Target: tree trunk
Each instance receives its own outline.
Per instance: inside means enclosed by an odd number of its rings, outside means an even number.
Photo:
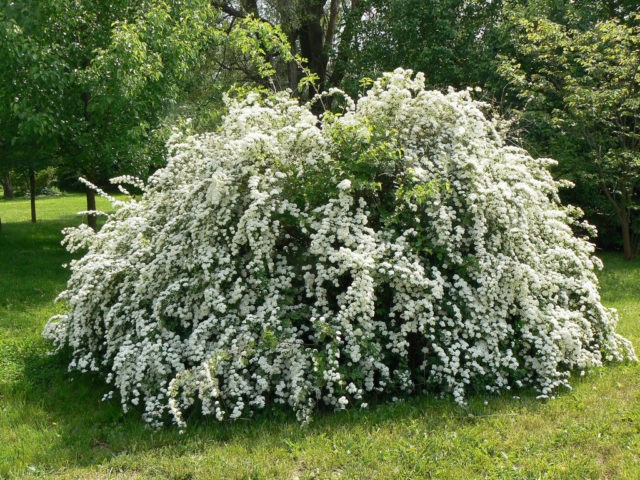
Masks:
[[[96,212],[96,195],[95,190],[87,186],[86,194],[87,206],[87,210],[91,212]],[[97,216],[93,213],[89,213],[87,217],[87,222],[90,227],[95,231],[97,231]]]
[[[29,168],[29,188],[30,192],[31,214],[31,222],[36,224],[36,181],[35,172],[33,168]]]
[[[606,196],[616,211],[621,227],[623,246],[623,250],[625,259],[630,260],[634,258],[633,244],[631,232],[631,200],[632,196],[628,189],[623,186],[620,202],[615,198],[613,193],[609,189],[603,181],[601,185]]]
[[[319,91],[323,91],[326,80],[326,72],[328,60],[328,55],[324,47],[324,33],[322,23],[324,13],[323,6],[323,2],[315,2],[308,6],[308,11],[304,22],[298,31],[298,37],[300,41],[301,55],[307,59],[309,69],[318,75],[319,79],[317,87]]]
[[[0,182],[3,188],[3,199],[8,200],[14,199],[15,195],[14,196],[14,191],[11,179],[11,172],[7,170],[0,178]]]
[[[623,250],[625,259],[630,260],[634,258],[634,254],[632,246],[631,232],[629,215],[625,215],[621,220],[621,225],[623,245]]]
[[[95,213],[91,213],[96,211],[96,192],[87,185],[86,194],[87,211],[90,211],[87,215],[87,225],[97,232],[97,217]],[[87,123],[90,123],[88,104],[91,98],[91,93],[86,91],[81,93],[81,97],[83,104],[83,110],[84,118]],[[91,184],[96,185],[95,181],[94,174],[89,174],[86,178]],[[85,58],[82,63],[89,64],[89,60]],[[92,171],[95,173],[95,170]]]

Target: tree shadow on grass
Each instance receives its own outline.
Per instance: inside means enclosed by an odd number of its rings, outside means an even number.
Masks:
[[[78,224],[80,220],[73,217],[65,217],[55,221],[41,221],[36,224],[21,222],[3,224],[0,234],[0,300],[0,306],[9,305],[31,308],[52,302],[56,295],[60,285],[64,285],[68,274],[62,266],[72,258],[60,245],[62,238],[61,229],[71,224]]]

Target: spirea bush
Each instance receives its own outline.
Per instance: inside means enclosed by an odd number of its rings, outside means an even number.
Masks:
[[[252,94],[242,101],[230,101],[223,125],[215,133],[171,139],[169,165],[151,176],[140,199],[121,203],[97,234],[85,227],[66,230],[67,249],[86,252],[71,264],[71,277],[62,296],[68,310],[48,323],[44,335],[72,351],[71,369],[101,372],[125,407],[142,403],[147,423],[158,427],[171,419],[184,426],[184,412],[195,409],[219,419],[246,417],[271,403],[290,405],[301,421],[308,421],[315,407],[365,407],[370,396],[397,396],[418,390],[450,394],[461,404],[470,391],[500,392],[515,387],[532,387],[545,397],[568,385],[570,372],[635,357],[631,344],[615,333],[616,315],[600,301],[592,244],[572,233],[576,215],[559,204],[558,185],[547,169],[552,160],[535,159],[520,149],[507,145],[468,92],[425,91],[423,75],[399,70],[381,77],[357,103],[346,98],[344,112],[317,117],[285,94],[269,97]]]

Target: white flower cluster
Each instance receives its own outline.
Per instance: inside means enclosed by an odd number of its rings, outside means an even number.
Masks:
[[[183,427],[185,410],[196,408],[219,419],[246,417],[270,403],[288,404],[304,422],[321,403],[335,409],[362,406],[373,393],[398,396],[418,389],[451,393],[460,404],[474,388],[492,393],[530,385],[546,396],[567,385],[571,371],[636,357],[630,343],[615,333],[616,314],[601,304],[594,269],[599,266],[590,243],[572,234],[570,212],[559,205],[557,185],[547,170],[548,160],[534,159],[525,152],[506,145],[467,92],[426,91],[422,75],[399,69],[380,78],[368,93],[341,115],[326,114],[322,121],[284,94],[265,99],[252,94],[245,101],[232,103],[223,126],[215,133],[171,140],[169,165],[152,176],[141,199],[122,204],[97,234],[84,228],[67,231],[67,248],[87,251],[72,264],[67,290],[60,295],[69,308],[48,323],[44,335],[73,352],[70,369],[102,371],[125,407],[142,403],[150,426],[160,426],[171,418]]]

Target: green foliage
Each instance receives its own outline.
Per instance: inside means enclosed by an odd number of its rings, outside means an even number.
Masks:
[[[82,174],[96,179],[129,172],[144,176],[164,162],[165,144],[173,124],[189,124],[193,132],[210,131],[218,126],[224,112],[224,94],[259,88],[271,91],[289,88],[305,100],[324,88],[338,86],[353,94],[367,90],[378,73],[401,66],[425,72],[428,86],[440,88],[477,85],[504,110],[520,110],[515,137],[538,156],[551,156],[561,161],[554,174],[575,182],[577,187],[562,194],[565,199],[578,204],[601,230],[601,245],[614,246],[612,229],[628,222],[632,238],[640,229],[635,218],[635,185],[621,188],[619,172],[626,171],[625,180],[636,176],[635,140],[617,141],[638,134],[628,131],[637,113],[637,83],[633,71],[636,56],[637,1],[531,0],[464,1],[460,0],[358,0],[313,2],[172,0],[139,2],[76,0],[23,0],[19,2],[0,1],[0,170],[38,168],[55,163],[64,163],[59,171],[74,178]],[[315,113],[340,104],[337,98],[314,104]],[[631,197],[631,208],[626,210],[624,196]],[[566,75],[574,77],[574,83],[564,81]]]
[[[0,2],[4,9],[0,16],[0,112],[0,169],[4,170],[43,158],[49,163],[62,160],[62,170],[75,177],[86,176],[96,181],[118,174],[131,173],[145,177],[153,169],[164,162],[164,144],[170,132],[169,123],[194,113],[202,116],[195,123],[214,121],[219,115],[209,115],[208,121],[202,113],[205,109],[211,112],[211,104],[204,107],[195,106],[202,97],[211,93],[209,78],[216,78],[214,89],[219,100],[236,79],[220,78],[215,70],[219,68],[213,60],[228,53],[260,79],[274,74],[269,60],[275,56],[290,58],[287,42],[281,31],[262,21],[250,17],[231,23],[221,15],[220,10],[206,0],[179,0],[133,3],[120,0],[106,4],[89,0],[62,0],[17,4]]]
[[[149,141],[153,131],[158,128],[180,93],[191,69],[200,62],[203,50],[213,40],[210,26],[216,19],[216,13],[208,3],[203,1],[181,2],[144,2],[135,8],[128,2],[114,3],[105,13],[102,6],[89,2],[57,2],[52,11],[58,26],[47,29],[47,36],[58,45],[60,53],[70,71],[67,103],[60,114],[68,121],[65,136],[65,158],[74,165],[78,173],[95,179],[117,173],[133,173],[147,175]]]
[[[625,255],[630,258],[635,252],[631,230],[634,226],[633,212],[638,208],[638,188],[640,184],[640,131],[637,122],[640,111],[639,69],[640,65],[640,29],[637,25],[640,17],[635,17],[636,25],[628,25],[616,20],[601,20],[583,30],[556,23],[543,17],[530,18],[513,15],[511,21],[515,29],[514,34],[517,56],[512,58],[501,56],[500,72],[527,107],[522,113],[523,122],[538,123],[538,128],[543,125],[581,143],[584,154],[570,168],[574,174],[574,179],[596,187],[612,206],[622,230]]]
[[[269,61],[269,57],[278,56],[285,62],[293,60],[287,40],[283,32],[279,29],[260,19],[249,16],[239,20],[236,27],[231,32],[229,36],[229,47],[241,56],[246,68],[255,70],[259,78],[270,78],[275,76],[276,72],[273,64]]]
[[[298,83],[298,91],[301,93],[305,91],[309,91],[311,89],[315,89],[320,79],[316,73],[312,72],[308,75],[302,77]]]
[[[400,66],[425,73],[427,86],[439,88],[484,85],[494,76],[492,61],[497,47],[495,33],[499,18],[501,2],[443,0],[426,2],[421,0],[366,0],[358,3],[358,10],[364,14],[355,27],[357,41],[349,46],[349,67],[344,83],[349,92],[355,92],[361,76],[376,77],[380,72],[391,70]]]
[[[60,83],[63,67],[54,54],[51,47],[38,44],[20,24],[6,11],[0,10],[0,171],[4,172],[10,169],[23,167],[38,168],[49,161],[59,139],[60,123],[56,113],[62,102],[62,87]]]

